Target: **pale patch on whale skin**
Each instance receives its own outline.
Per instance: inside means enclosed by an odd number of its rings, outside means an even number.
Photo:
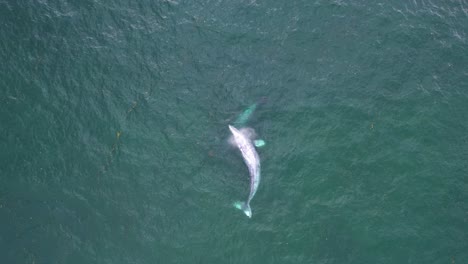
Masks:
[[[257,137],[256,133],[254,129],[249,127],[243,127],[245,128],[240,128],[239,131],[244,135],[251,140],[253,140]]]

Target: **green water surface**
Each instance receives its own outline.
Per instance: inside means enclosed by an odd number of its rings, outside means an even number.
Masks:
[[[146,264],[151,263],[282,263],[422,263],[468,263],[468,1],[365,1],[361,0],[339,1],[220,0],[212,1],[34,0],[26,1],[0,0],[0,243],[0,263]],[[268,143],[259,152],[262,164],[262,182],[251,204],[253,215],[251,219],[232,207],[232,201],[247,199],[249,187],[248,172],[239,153],[226,142],[229,126],[243,110],[264,96],[266,100],[247,123]]]

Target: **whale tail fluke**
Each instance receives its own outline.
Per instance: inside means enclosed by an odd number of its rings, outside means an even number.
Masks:
[[[252,212],[249,204],[244,202],[240,202],[238,201],[233,204],[235,208],[236,208],[243,211],[250,219],[252,215]]]

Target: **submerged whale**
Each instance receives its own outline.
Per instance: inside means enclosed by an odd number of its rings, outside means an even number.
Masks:
[[[234,127],[229,124],[229,128],[233,136],[234,141],[237,146],[241,152],[244,161],[248,168],[250,176],[250,191],[249,196],[246,202],[238,202],[234,204],[235,207],[243,211],[249,218],[253,215],[250,206],[250,202],[253,198],[258,188],[260,181],[260,160],[252,141],[247,134],[243,133]]]

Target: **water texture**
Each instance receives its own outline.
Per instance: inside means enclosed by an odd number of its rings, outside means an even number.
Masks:
[[[468,4],[466,0],[428,1],[299,0],[295,1],[228,0],[207,1],[0,0],[0,255],[0,263],[97,263],[101,264],[192,263],[328,263],[468,263]],[[239,153],[226,142],[229,126],[243,110],[264,96],[266,100],[247,123],[268,143],[259,152],[262,162],[262,183],[252,203],[253,216],[250,220],[231,204],[248,196],[248,173]]]

